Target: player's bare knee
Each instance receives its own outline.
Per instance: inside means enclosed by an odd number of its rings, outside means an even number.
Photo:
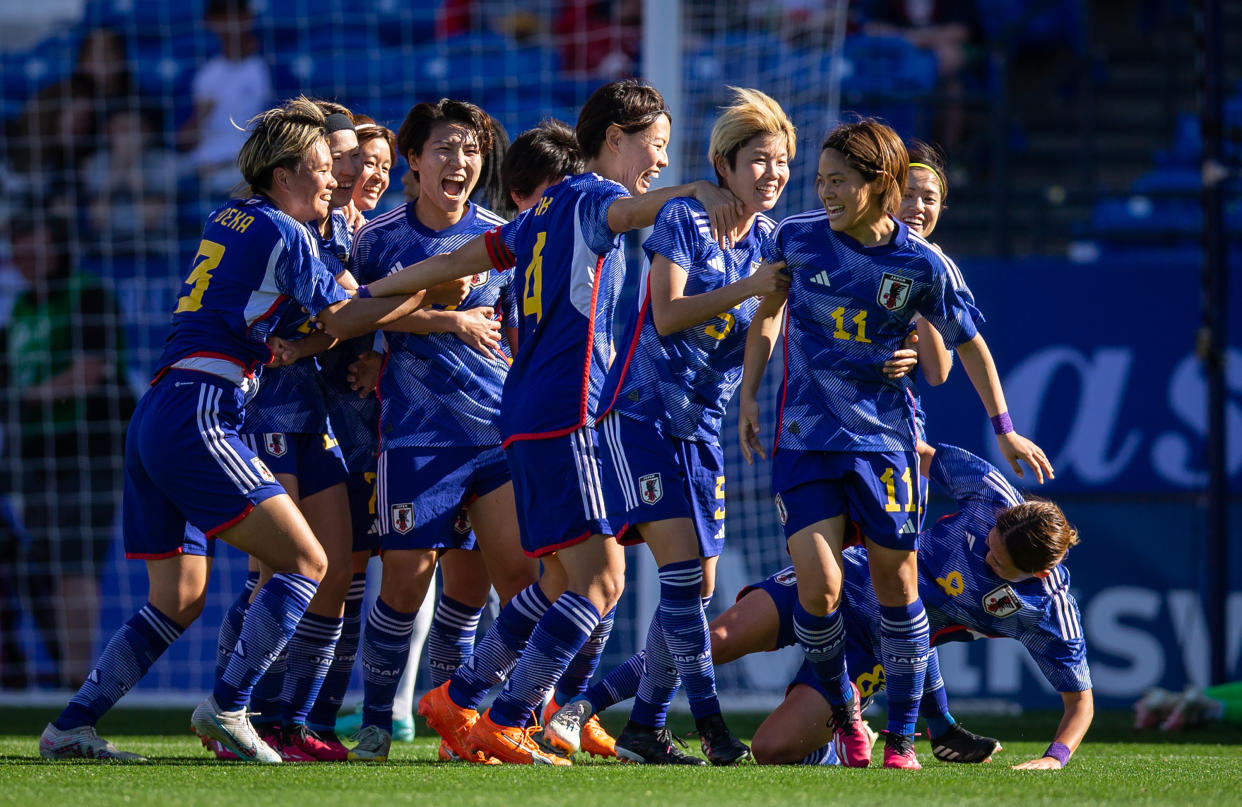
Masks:
[[[294,571],[298,574],[314,580],[318,583],[323,580],[328,570],[328,561],[323,549],[316,542],[302,548],[294,561]]]
[[[771,731],[765,732],[761,730],[754,736],[751,745],[751,752],[756,763],[762,765],[784,764],[785,760],[785,743]]]
[[[624,590],[625,582],[624,569],[618,569],[608,568],[599,576],[599,586],[601,593],[607,604],[607,610],[611,610],[618,602]]]

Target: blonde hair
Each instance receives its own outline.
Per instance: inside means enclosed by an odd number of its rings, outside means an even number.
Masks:
[[[278,166],[297,172],[307,153],[317,141],[326,138],[325,114],[317,103],[303,96],[298,96],[277,107],[258,114],[247,123],[251,133],[238,154],[237,162],[243,177],[251,192],[270,190],[274,171]]]
[[[709,141],[708,156],[714,168],[718,157],[723,158],[730,168],[735,168],[737,153],[743,146],[756,136],[770,134],[785,135],[788,159],[794,159],[796,148],[796,128],[779,104],[765,93],[754,89],[729,87],[732,94],[731,102],[724,110],[713,126]],[[717,170],[718,181],[723,179]]]

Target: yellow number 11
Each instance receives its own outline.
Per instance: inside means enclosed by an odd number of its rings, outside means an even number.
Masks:
[[[885,506],[885,512],[898,512],[903,510],[903,505],[896,500],[895,469],[890,467],[881,475],[880,480],[885,483],[888,502]],[[904,512],[914,512],[914,499],[911,469],[907,466],[902,473],[901,480],[905,484],[907,497],[904,507]]]

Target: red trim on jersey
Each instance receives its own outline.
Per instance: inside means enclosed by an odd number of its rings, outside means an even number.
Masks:
[[[605,261],[604,256],[598,256],[593,280],[590,313],[588,317],[588,336],[586,344],[585,357],[583,369],[582,386],[580,390],[580,411],[579,424],[586,424],[588,417],[588,403],[591,365],[593,357],[594,327],[596,322],[598,295],[602,271]]]
[[[650,277],[648,276],[646,295],[642,304],[632,340],[626,352],[622,367],[620,369],[620,375],[612,398],[602,410],[598,412],[595,420],[599,423],[612,409],[623,385],[631,361],[641,336],[651,301],[650,282]]]
[[[232,519],[224,523],[205,532],[205,536],[209,539],[215,538],[217,534],[238,524],[251,514],[255,507],[255,504],[248,504],[241,512],[241,513]]]
[[[500,235],[501,226],[499,225],[483,233],[484,245],[494,268],[498,271],[506,271],[515,267],[516,258]]]
[[[789,354],[788,350],[789,332],[788,324],[789,310],[787,304],[782,322],[783,340],[783,377],[781,397],[778,407],[778,417],[776,423],[776,432],[771,453],[773,457],[778,449],[788,388]]]
[[[191,368],[174,368],[173,365],[177,362],[192,358],[207,358],[225,360],[240,367],[247,378],[254,378],[254,363],[249,364],[231,355],[209,351],[197,351],[181,357],[170,364],[158,369],[149,386],[153,386],[171,369],[184,370],[194,372],[203,372],[209,375],[215,375],[208,372]]]
[[[524,433],[515,434],[505,439],[502,443],[502,449],[506,448],[514,442],[527,440],[552,439],[567,435],[583,427],[586,423],[580,422],[569,427],[548,432]]]
[[[382,415],[382,397],[380,391],[380,384],[390,358],[391,353],[387,351],[383,355],[380,371],[377,377],[376,384],[374,391],[377,401],[381,406],[379,414],[377,418],[377,449],[376,456],[377,460],[383,452],[380,446],[383,432]]]
[[[987,634],[967,627],[963,625],[949,625],[937,631],[929,637],[929,645],[934,645],[938,639],[958,633],[974,631],[988,638],[1004,638],[998,635]]]
[[[645,539],[636,526],[626,523],[617,531],[615,537],[620,545],[625,546],[633,546],[645,543]],[[623,537],[628,533],[632,533],[631,537],[627,539]]]
[[[529,557],[539,558],[580,543],[586,540],[597,533],[588,531],[576,537],[552,546],[541,548],[535,552],[531,552],[524,549],[523,552]]]
[[[183,554],[185,548],[179,547],[173,551],[162,553],[133,553],[125,552],[125,559],[157,560],[167,559]]]

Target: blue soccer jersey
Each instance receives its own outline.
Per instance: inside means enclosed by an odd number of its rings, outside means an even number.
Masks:
[[[415,447],[486,446],[502,442],[498,423],[502,390],[511,360],[504,340],[495,355],[485,357],[452,333],[417,334],[386,331],[389,349],[377,391],[380,401],[380,448]],[[353,265],[361,281],[367,283],[435,255],[453,251],[480,234],[504,223],[504,219],[472,203],[459,223],[436,232],[418,222],[412,202],[374,219],[359,231],[354,244]],[[462,310],[485,306],[495,308],[506,325],[516,326],[516,305],[510,271],[489,271],[472,276],[470,292],[457,309]]]
[[[191,271],[180,291],[164,351],[157,365],[158,373],[177,363],[183,367],[225,359],[249,374],[272,358],[265,341],[268,335],[349,297],[323,263],[315,236],[306,226],[276,208],[267,198],[256,196],[246,200],[233,200],[210,214]]]
[[[256,394],[247,401],[241,433],[250,434],[270,433],[325,434],[329,432],[327,408],[319,376],[320,368],[316,357],[306,357],[290,365],[265,369]],[[328,271],[335,277],[346,270],[352,239],[352,231],[344,214],[338,210],[331,214],[329,235],[325,237],[309,224],[318,242],[320,257]],[[300,338],[312,332],[308,318],[304,314],[300,317],[293,316],[286,331],[285,322],[277,335],[288,338]]]
[[[1054,568],[1048,577],[1011,582],[998,577],[984,561],[988,551],[986,537],[994,526],[999,512],[1024,500],[992,464],[953,446],[939,446],[931,467],[931,480],[954,498],[961,509],[919,534],[919,593],[926,610],[933,644],[985,637],[1008,637],[1022,642],[1049,682],[1058,692],[1082,691],[1092,687],[1079,609],[1070,591],[1070,574],[1062,564]],[[876,605],[865,552],[854,548],[845,551],[845,591],[851,607],[851,630],[871,630],[878,649],[879,609]]]
[[[629,193],[622,185],[593,173],[575,175],[548,189],[538,204],[510,223],[488,234],[486,243],[495,267],[515,266],[521,286],[520,346],[505,384],[500,427],[506,444],[514,440],[548,438],[569,434],[582,426],[593,426],[600,394],[613,351],[613,314],[624,277],[625,266],[621,235],[611,231],[606,216],[611,203]]]
[[[973,338],[982,319],[959,270],[948,258],[898,220],[890,243],[868,248],[847,235],[831,230],[823,209],[786,218],[773,233],[771,259],[785,261],[791,276],[784,332],[784,368],[775,446],[799,450],[869,452],[913,450],[915,433],[913,383],[909,376],[896,380],[885,378],[881,366],[903,342],[915,313],[921,314],[937,329],[950,349]]]
[[[759,304],[753,297],[704,323],[664,337],[657,332],[652,312],[649,283],[643,276],[640,307],[619,344],[617,358],[607,376],[601,398],[599,417],[612,409],[628,417],[659,424],[667,434],[685,440],[718,442],[724,410],[740,382],[747,329]],[[711,292],[749,276],[761,264],[764,247],[776,225],[770,218],[758,214],[748,235],[731,249],[722,249],[712,237],[707,213],[697,199],[675,198],[663,205],[650,236],[643,245],[649,260],[659,254],[688,272],[684,294],[690,296]]]

